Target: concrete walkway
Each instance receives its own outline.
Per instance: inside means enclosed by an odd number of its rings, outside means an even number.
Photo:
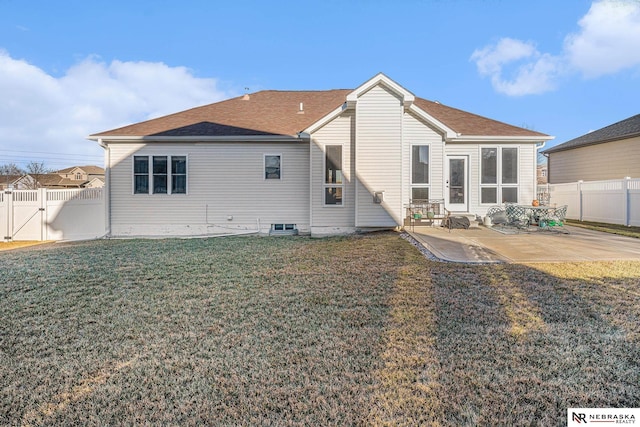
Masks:
[[[407,229],[410,235],[438,258],[445,261],[469,263],[518,263],[595,261],[616,260],[640,260],[640,239],[633,238],[568,226],[563,227],[568,234],[543,231],[530,233],[504,234],[482,226],[478,228],[465,230],[458,229],[449,231],[440,227],[417,227],[412,231]]]

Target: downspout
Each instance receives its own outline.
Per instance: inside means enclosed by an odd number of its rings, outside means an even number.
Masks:
[[[534,197],[537,197],[538,184],[537,177],[537,168],[538,164],[537,161],[540,148],[541,149],[545,147],[546,143],[546,141],[542,141],[541,143],[536,143],[536,168],[534,174],[534,181],[536,184],[536,192],[534,193]],[[548,182],[548,167],[547,169],[547,184]],[[546,157],[544,154],[542,155]]]
[[[105,173],[105,187],[104,191],[105,203],[105,233],[104,237],[109,238],[111,235],[111,196],[110,198],[111,190],[111,162],[110,149],[108,145],[103,142],[101,138],[98,138],[98,143],[105,151],[104,155]]]
[[[309,233],[312,234],[313,224],[313,187],[314,183],[313,168],[313,144],[312,139],[310,134],[309,139],[309,170],[308,174],[309,180]],[[298,135],[299,139],[301,137],[300,132]]]
[[[550,181],[550,157],[549,153],[542,153],[545,158],[546,156],[547,160],[547,185],[549,185]]]

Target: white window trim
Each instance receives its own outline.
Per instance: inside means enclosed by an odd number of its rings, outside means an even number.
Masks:
[[[283,165],[284,161],[282,153],[263,153],[263,164],[262,173],[263,181],[282,181],[283,179]],[[279,178],[275,179],[276,178],[271,178],[267,179],[266,174],[266,157],[269,156],[279,156],[280,160],[280,173]]]
[[[489,206],[502,204],[502,188],[517,188],[517,200],[520,201],[520,173],[521,169],[520,158],[520,146],[500,145],[484,145],[479,147],[479,194],[480,206]],[[502,150],[505,148],[515,148],[516,152],[517,166],[516,183],[502,184]],[[496,184],[482,184],[482,150],[494,148],[497,150],[496,180]],[[482,188],[496,188],[496,202],[482,202]]]
[[[131,194],[135,196],[152,196],[159,197],[172,195],[177,196],[184,196],[189,194],[189,156],[185,154],[147,153],[143,154],[137,153],[131,156],[132,162],[132,181]],[[153,182],[154,178],[153,169],[153,157],[167,157],[168,164],[167,167],[167,193],[153,193]],[[184,193],[173,193],[172,178],[172,157],[184,157],[186,164],[186,172],[185,176],[186,180]],[[147,175],[149,180],[148,191],[147,193],[135,193],[135,157],[147,157],[148,165],[148,171]]]
[[[429,194],[431,198],[432,168],[432,150],[431,143],[410,143],[409,162],[409,179],[410,183],[409,194],[409,198],[412,199],[413,193],[413,188],[428,188]],[[428,146],[429,161],[428,183],[413,183],[413,146]]]
[[[322,150],[323,165],[322,170],[322,181],[323,183],[321,196],[322,198],[322,203],[323,207],[332,208],[344,208],[346,203],[346,198],[345,196],[346,190],[344,168],[344,162],[345,144],[332,144],[324,144]],[[326,146],[340,146],[342,151],[341,153],[342,161],[341,169],[342,173],[342,184],[328,183],[326,181],[326,161],[327,157],[326,152]],[[342,188],[342,204],[327,204],[326,201],[326,192],[325,192],[327,188]]]

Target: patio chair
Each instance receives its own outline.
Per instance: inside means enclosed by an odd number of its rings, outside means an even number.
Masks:
[[[564,223],[565,218],[567,215],[567,209],[568,207],[569,206],[565,205],[558,208],[557,208],[555,213],[554,216],[556,220],[562,223]]]
[[[562,226],[565,220],[566,215],[568,207],[567,204],[556,209],[555,210],[553,214],[552,215],[551,214],[549,219],[552,220],[558,225]]]
[[[491,223],[496,225],[508,223],[508,219],[504,207],[500,206],[491,206],[487,211],[486,216],[491,219]]]
[[[505,204],[505,210],[508,220],[507,225],[513,226],[519,228],[528,228],[530,224],[531,219],[525,208],[525,207],[513,203]]]

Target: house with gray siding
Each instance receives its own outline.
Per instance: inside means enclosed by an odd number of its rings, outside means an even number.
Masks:
[[[640,114],[628,118],[547,149],[542,152],[548,159],[548,182],[554,184],[582,181],[594,181],[620,179],[627,177],[640,178]]]
[[[292,230],[318,236],[403,227],[407,204],[414,199],[443,199],[447,210],[458,213],[484,215],[489,207],[506,202],[530,203],[536,196],[536,158],[538,148],[552,136],[514,126],[418,97],[383,74],[378,74],[355,89],[316,91],[261,91],[89,136],[105,149],[108,231],[111,236],[201,235],[228,233],[287,231]]]

